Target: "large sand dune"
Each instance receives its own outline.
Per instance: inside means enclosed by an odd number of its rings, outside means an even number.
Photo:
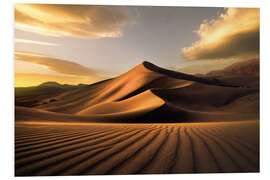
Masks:
[[[76,88],[41,100],[36,106],[31,108],[16,106],[15,111],[16,126],[15,155],[15,174],[19,176],[30,175],[65,175],[98,174],[171,173],[214,172],[259,172],[259,75],[241,76],[238,72],[237,76],[225,76],[219,77],[203,76],[199,77],[172,71],[161,68],[148,62],[144,62],[120,76],[90,85]]]
[[[84,109],[97,104],[122,100],[133,96],[143,92],[150,89],[154,89],[163,87],[168,88],[183,87],[193,83],[187,80],[171,78],[166,75],[155,72],[145,67],[144,64],[140,64],[129,71],[118,77],[82,88],[67,92],[53,98],[57,100],[53,103],[43,104],[36,108],[44,109],[49,111],[69,113],[76,113]],[[49,102],[49,99],[46,101]]]
[[[218,117],[224,117],[223,120],[244,120],[258,118],[259,99],[254,98],[251,102],[247,97],[258,95],[258,85],[259,79],[253,76],[247,77],[224,78],[221,80],[215,78],[203,77],[198,77],[168,70],[158,67],[148,62],[144,62],[120,76],[106,81],[83,87],[74,89],[43,101],[50,102],[51,98],[54,102],[39,105],[34,108],[48,111],[69,114],[74,114],[89,117],[89,121],[96,121],[103,118],[112,121],[112,119],[123,119],[123,117],[128,117],[132,119],[139,116],[144,117],[145,121],[159,121],[160,117],[165,114],[170,114],[170,121],[176,122],[191,121],[215,121]],[[243,108],[239,109],[239,104],[234,102],[241,98],[242,100]],[[243,86],[244,81],[249,86]],[[177,118],[182,115],[181,119]]]

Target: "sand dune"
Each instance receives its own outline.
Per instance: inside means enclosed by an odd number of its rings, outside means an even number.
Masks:
[[[70,123],[46,124],[28,124],[16,123],[15,159],[16,170],[15,174],[18,176],[41,175],[70,175],[93,174],[113,174],[182,173],[225,172],[257,172],[259,169],[258,121],[223,123],[156,124],[86,124],[79,125]]]
[[[185,117],[180,122],[194,120],[194,116],[197,121],[211,121],[218,116],[219,113],[224,120],[233,117],[237,120],[238,118],[244,119],[248,116],[252,118],[258,117],[256,112],[249,108],[256,108],[252,103],[258,106],[258,103],[250,102],[243,97],[258,93],[258,87],[248,83],[250,81],[256,84],[259,80],[252,77],[240,77],[218,80],[214,78],[200,77],[172,71],[164,69],[147,62],[143,62],[134,68],[120,76],[112,79],[84,87],[79,88],[61,94],[53,98],[55,102],[40,105],[34,108],[55,112],[88,116],[90,121],[96,121],[102,119],[108,119],[112,122],[111,116],[114,119],[121,119],[128,116],[132,118],[144,115],[145,119],[148,123],[150,118],[155,119],[161,115],[170,113],[171,121],[175,122],[175,118],[179,120],[179,116]],[[232,104],[240,105],[234,102],[239,98],[242,98],[242,103],[247,105],[240,112],[238,107],[234,109]],[[145,99],[137,97],[143,96],[148,91],[154,92]],[[155,99],[166,102],[161,106],[160,102],[156,104]],[[252,112],[248,114],[237,114],[235,113]],[[245,81],[248,87],[242,85]],[[153,101],[153,106],[148,103]],[[145,111],[145,105],[149,106]],[[51,101],[48,98],[46,102]],[[141,107],[135,107],[136,105]]]
[[[41,106],[39,108],[45,109],[51,111],[70,113],[78,112],[87,107],[101,103],[110,102],[118,100],[126,96],[135,91],[154,80],[162,76],[162,75],[153,72],[148,70],[141,64],[140,64],[128,72],[118,77],[100,84],[94,85],[82,90],[74,91],[70,93],[64,94],[58,97],[54,98],[58,100],[54,104]],[[72,98],[66,98],[67,96]]]
[[[143,62],[131,70],[116,78],[72,90],[61,94],[53,98],[55,101],[35,107],[36,112],[43,112],[42,116],[37,113],[25,113],[29,116],[24,120],[31,119],[38,119],[46,116],[48,121],[71,121],[76,118],[76,121],[99,122],[164,122],[164,118],[168,122],[190,122],[223,121],[233,121],[258,119],[259,100],[258,95],[258,86],[256,85],[259,80],[253,76],[244,78],[237,76],[235,78],[231,77],[220,80],[199,77],[171,71],[164,69],[147,62]],[[82,119],[75,116],[84,116]],[[24,110],[20,108],[21,115]],[[244,83],[249,86],[243,86]],[[46,113],[47,112],[56,112],[54,113]]]
[[[143,92],[150,89],[162,88],[160,87],[169,89],[171,88],[182,87],[190,85],[192,82],[186,80],[178,79],[171,78],[167,76],[162,74],[156,73],[147,68],[143,64],[139,64],[138,66],[120,76],[110,80],[71,91],[62,94],[53,98],[57,100],[52,103],[47,104],[43,104],[37,107],[37,108],[46,110],[50,111],[68,113],[77,113],[82,110],[89,107],[97,104],[122,100],[133,96]],[[44,100],[47,102],[50,100]]]
[[[217,78],[213,77],[199,77],[172,71],[161,68],[148,62],[144,62],[120,76],[90,85],[77,88],[46,99],[42,99],[37,106],[31,108],[16,106],[15,111],[16,126],[15,131],[15,176],[46,175],[75,175],[98,174],[142,174],[185,173],[236,172],[259,172],[259,76],[225,76]]]

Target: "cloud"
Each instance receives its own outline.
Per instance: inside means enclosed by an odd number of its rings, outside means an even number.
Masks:
[[[225,13],[219,15],[219,19],[213,19],[209,21],[205,20],[200,26],[199,30],[195,31],[198,35],[200,39],[194,43],[189,47],[182,48],[181,55],[184,59],[191,60],[220,59],[234,58],[236,57],[241,58],[249,56],[250,59],[252,55],[253,56],[257,56],[259,55],[260,17],[260,13],[258,8],[226,8]]]
[[[115,37],[122,36],[122,32],[121,28],[128,25],[136,23],[135,20],[130,17],[136,17],[132,13],[131,9],[128,10],[123,7],[115,6],[97,6],[81,5],[39,4],[15,4],[15,28],[23,30],[28,31],[39,33],[44,35],[59,36],[74,36],[92,38]]]
[[[39,41],[30,40],[24,39],[15,38],[15,40],[14,38],[15,43],[22,43],[35,44],[39,45],[54,46],[59,46],[59,44],[45,42]]]
[[[74,62],[54,58],[43,55],[33,53],[25,52],[15,52],[15,59],[18,60],[35,64],[41,65],[46,67],[56,72],[68,75],[85,76],[97,76],[97,73],[93,70],[87,67],[85,67],[81,65]]]

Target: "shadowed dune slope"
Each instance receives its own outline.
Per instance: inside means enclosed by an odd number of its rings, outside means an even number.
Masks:
[[[209,85],[198,83],[193,83],[192,85],[180,88],[170,89],[163,89],[153,90],[153,93],[161,98],[168,103],[172,104],[179,107],[184,107],[195,110],[210,111],[219,109],[235,101],[239,98],[252,94],[258,93],[258,88],[241,88],[225,87]]]

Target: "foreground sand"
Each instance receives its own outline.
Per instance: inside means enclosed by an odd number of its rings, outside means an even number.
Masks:
[[[152,173],[156,174],[169,173],[197,173],[220,172],[259,172],[259,121],[223,122],[191,123],[167,124],[149,124],[77,123],[54,123],[50,122],[46,123],[25,122],[21,121],[16,123],[15,132],[15,176],[42,175],[73,175],[96,174],[145,174]]]

